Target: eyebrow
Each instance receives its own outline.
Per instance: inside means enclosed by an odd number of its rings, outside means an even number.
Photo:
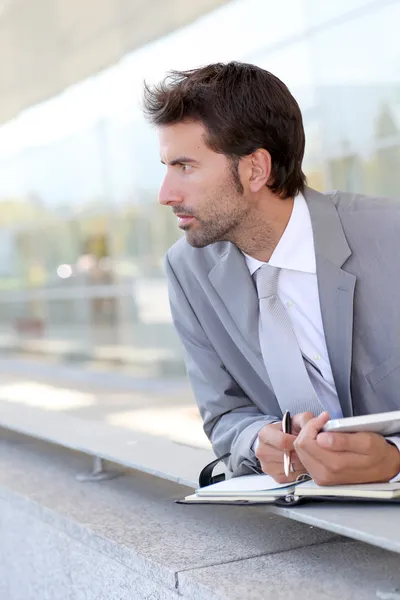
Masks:
[[[181,164],[199,164],[199,161],[196,160],[188,157],[183,156],[177,158],[173,160],[168,163],[170,166],[173,166]],[[166,164],[165,161],[161,160],[161,164]]]

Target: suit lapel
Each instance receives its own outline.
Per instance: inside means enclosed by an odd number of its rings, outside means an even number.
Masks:
[[[268,376],[263,361],[259,342],[258,327],[258,314],[259,309],[257,293],[254,283],[242,254],[235,245],[227,242],[222,245],[225,250],[220,259],[209,273],[209,279],[219,297],[210,301],[214,304],[219,304],[216,308],[220,317],[236,344],[241,350],[263,380],[270,384]],[[221,309],[220,299],[224,305],[226,310]]]
[[[353,306],[356,277],[340,268],[351,254],[336,208],[330,198],[306,187],[305,196],[309,208],[313,229],[319,294],[323,324],[327,347],[333,375],[339,399],[344,416],[349,416],[353,414],[350,383],[351,379],[352,348],[353,334]]]

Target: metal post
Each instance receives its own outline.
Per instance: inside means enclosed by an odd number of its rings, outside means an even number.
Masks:
[[[98,456],[94,456],[93,461],[92,470],[88,472],[76,474],[76,478],[78,481],[85,482],[89,481],[90,482],[108,480],[115,478],[124,474],[122,471],[105,469],[104,466],[104,460]]]

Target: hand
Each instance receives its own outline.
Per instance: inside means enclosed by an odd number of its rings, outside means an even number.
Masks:
[[[400,472],[400,453],[397,447],[386,441],[384,437],[379,434],[367,432],[347,433],[321,432],[322,428],[329,419],[329,414],[325,412],[317,417],[306,417],[303,421],[303,426],[294,442],[294,448],[300,460],[316,483],[320,485],[329,485],[352,484],[387,482]]]
[[[302,413],[292,417],[292,434],[284,434],[282,431],[282,426],[281,422],[269,424],[263,427],[258,434],[259,445],[255,453],[261,465],[263,472],[269,474],[279,483],[283,483],[295,481],[299,474],[306,472],[306,468],[302,464],[294,450],[293,445],[304,421],[304,424],[313,417],[313,413]],[[288,477],[285,476],[283,464],[284,458],[284,450],[291,453],[291,463],[294,471],[290,473]]]

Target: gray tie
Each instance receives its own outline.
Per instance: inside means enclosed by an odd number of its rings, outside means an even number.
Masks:
[[[293,414],[310,411],[317,415],[323,410],[308,375],[297,340],[285,308],[277,295],[277,287],[280,268],[269,265],[264,265],[257,270],[255,275],[260,308],[259,325],[259,335],[262,354],[271,383],[282,412],[288,410]]]

